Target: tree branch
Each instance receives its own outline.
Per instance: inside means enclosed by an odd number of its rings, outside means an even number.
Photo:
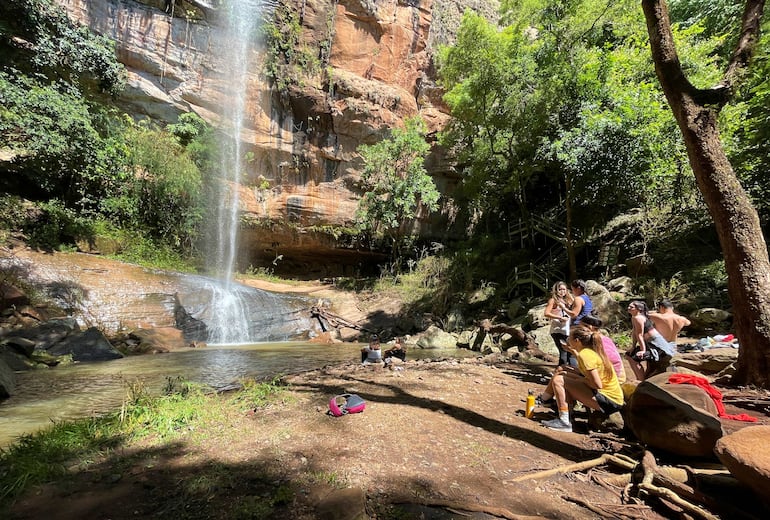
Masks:
[[[688,95],[699,104],[724,106],[732,95],[735,82],[742,72],[746,69],[759,37],[760,23],[764,8],[765,0],[747,0],[743,15],[740,38],[721,81],[710,89],[696,89],[685,76],[675,46],[667,7],[664,0],[642,0],[642,6],[647,23],[653,57],[660,82],[667,94]]]
[[[747,0],[742,19],[741,30],[741,35],[732,56],[725,73],[723,79],[720,84],[731,90],[738,75],[747,68],[749,62],[756,44],[759,39],[760,25],[765,3],[765,0]]]

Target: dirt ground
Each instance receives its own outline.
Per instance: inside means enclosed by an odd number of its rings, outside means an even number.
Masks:
[[[57,518],[63,520],[158,518],[197,519],[328,519],[569,518],[684,518],[676,508],[657,500],[621,501],[622,487],[607,483],[613,467],[600,466],[591,470],[533,479],[526,475],[596,458],[606,453],[621,454],[640,460],[643,451],[630,434],[589,431],[585,413],[575,413],[575,433],[554,432],[541,426],[539,421],[553,417],[548,409],[539,409],[532,420],[523,416],[527,390],[542,391],[553,367],[518,364],[507,358],[408,361],[400,371],[351,364],[334,366],[288,377],[281,402],[228,417],[227,423],[210,424],[166,442],[118,440],[112,450],[93,460],[73,461],[64,479],[31,489],[0,516],[9,520]],[[335,312],[355,320],[366,316],[377,303],[322,285],[292,286],[256,281],[249,283],[273,291],[298,292],[333,301]],[[365,412],[336,418],[327,415],[329,398],[342,393],[356,393],[367,401]],[[731,487],[720,502],[752,505],[754,518],[770,518],[754,495]],[[727,402],[727,413],[748,413],[770,425],[767,409],[738,409]],[[659,463],[683,463],[693,467],[704,461],[678,461],[656,452]],[[727,432],[747,425],[724,420]],[[38,264],[58,261],[47,257],[33,259]]]
[[[168,444],[127,444],[83,470],[74,464],[67,479],[32,489],[11,508],[9,519],[246,518],[332,519],[375,518],[382,519],[511,518],[681,518],[675,510],[658,501],[622,502],[620,487],[603,483],[613,468],[603,465],[590,471],[516,481],[529,474],[595,458],[605,453],[622,453],[639,460],[643,450],[630,437],[588,430],[585,414],[576,414],[574,433],[554,432],[538,424],[552,413],[539,408],[533,420],[523,417],[527,389],[542,390],[549,367],[527,366],[498,359],[448,359],[430,361],[409,361],[398,371],[352,364],[325,368],[285,378],[288,388],[281,403],[232,417],[230,423],[209,427],[210,431],[184,435]],[[367,401],[365,412],[335,418],[327,414],[328,399],[339,393],[356,393]],[[728,413],[745,411],[769,425],[770,417],[753,410],[740,410],[728,405]],[[733,503],[758,503],[748,492],[743,502],[733,488],[730,499]],[[765,510],[755,511],[756,518],[768,517]]]

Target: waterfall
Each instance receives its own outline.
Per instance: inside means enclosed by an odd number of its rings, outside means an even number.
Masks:
[[[261,17],[260,0],[232,0],[224,6],[223,20],[226,26],[219,56],[223,72],[224,99],[228,100],[222,108],[221,173],[222,179],[215,191],[216,203],[215,229],[211,233],[212,250],[208,254],[208,268],[216,277],[200,289],[211,298],[207,315],[208,341],[212,343],[239,343],[272,339],[284,339],[264,335],[254,330],[254,315],[275,312],[281,313],[280,308],[255,309],[254,301],[264,299],[257,290],[232,282],[238,254],[240,202],[238,190],[244,173],[243,168],[245,162],[242,135],[246,122],[247,101],[249,73],[255,69],[255,37]]]

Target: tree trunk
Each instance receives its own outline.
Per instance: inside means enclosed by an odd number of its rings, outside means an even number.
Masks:
[[[642,0],[657,75],[682,133],[689,160],[698,185],[713,219],[723,252],[728,281],[728,290],[733,309],[735,331],[740,343],[737,371],[732,381],[739,384],[750,384],[770,389],[770,262],[758,215],[747,194],[739,182],[721,144],[717,121],[719,112],[731,93],[735,72],[746,67],[758,35],[765,0],[748,0],[743,18],[741,37],[722,82],[712,89],[700,90],[693,87],[684,75],[674,46],[667,9],[663,0]]]

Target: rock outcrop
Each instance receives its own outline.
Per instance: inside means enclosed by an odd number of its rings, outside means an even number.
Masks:
[[[381,260],[337,232],[350,226],[360,194],[357,187],[360,164],[357,146],[378,141],[406,118],[418,114],[427,122],[431,132],[441,129],[449,117],[435,82],[434,54],[438,46],[452,41],[464,10],[469,7],[494,19],[498,2],[494,0],[464,0],[409,2],[394,0],[288,0],[280,4],[266,3],[265,17],[296,31],[295,52],[306,54],[307,60],[281,69],[287,77],[281,85],[267,81],[262,71],[266,53],[254,48],[250,58],[245,126],[241,134],[244,150],[254,155],[240,186],[242,221],[249,222],[242,232],[242,247],[249,252],[243,266],[268,266],[279,272],[307,272],[322,255],[333,272],[313,273],[313,277],[354,274]],[[164,0],[57,0],[72,18],[115,40],[118,58],[127,67],[129,88],[118,102],[135,116],[173,123],[181,112],[194,111],[218,127],[221,109],[234,101],[224,78],[223,50],[231,44],[214,3],[176,0],[173,15],[164,11]],[[443,151],[436,145],[425,164],[441,192],[450,193],[456,181]],[[423,236],[447,237],[449,211],[416,224]],[[278,10],[286,19],[279,22]],[[278,257],[284,261],[270,265]]]

